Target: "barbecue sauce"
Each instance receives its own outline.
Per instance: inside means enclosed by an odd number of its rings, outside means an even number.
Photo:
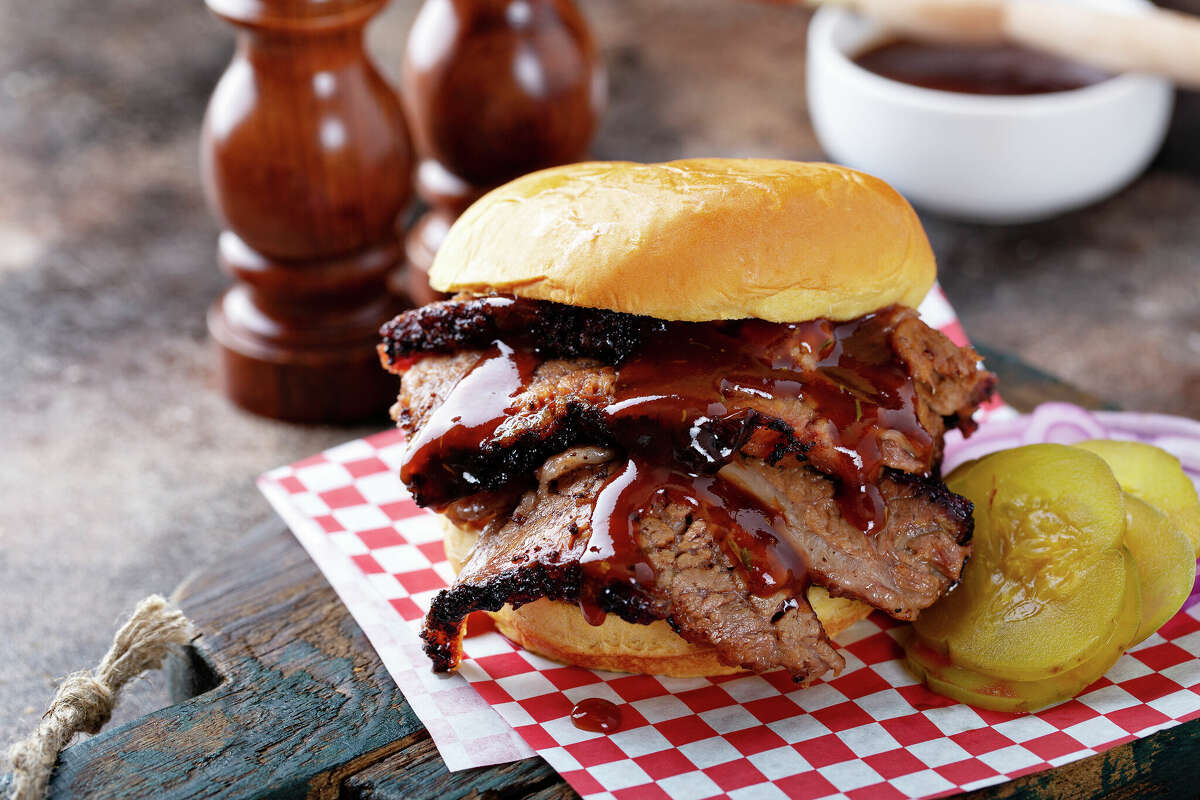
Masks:
[[[621,721],[621,713],[619,707],[607,700],[600,698],[586,698],[578,703],[572,708],[570,716],[573,724],[576,728],[591,732],[613,733],[620,729]]]
[[[895,307],[847,322],[819,320],[785,325],[757,320],[703,323],[671,323],[647,335],[639,352],[617,367],[615,401],[603,410],[605,431],[629,455],[625,466],[603,488],[595,505],[584,569],[607,580],[645,586],[653,585],[654,575],[635,538],[634,522],[659,496],[685,505],[728,537],[723,544],[734,563],[740,563],[750,591],[762,597],[807,585],[806,567],[777,533],[775,515],[715,475],[762,428],[753,424],[756,405],[769,414],[771,402],[804,400],[831,423],[832,452],[824,449],[820,469],[832,476],[843,517],[863,531],[879,530],[886,522],[886,507],[877,487],[883,466],[883,435],[892,430],[904,435],[909,447],[928,465],[932,460],[934,440],[919,422],[911,377],[890,346],[891,329],[907,312]],[[470,486],[475,477],[457,472],[450,456],[456,452],[475,452],[513,413],[541,358],[497,339],[414,437],[400,471],[403,480],[457,480]],[[583,598],[580,607],[591,624],[603,622],[604,614],[593,598]]]
[[[1107,79],[1112,75],[1096,68],[1066,60],[1053,55],[1013,45],[997,45],[931,44],[904,38],[888,40],[857,55],[854,60],[859,66],[889,79],[925,88],[951,92],[986,95],[1035,95],[1079,89]]]
[[[513,410],[511,401],[528,383],[540,358],[530,353],[515,349],[497,340],[453,389],[409,444],[399,475],[406,484],[444,470],[454,470],[453,464],[436,464],[441,455],[475,449],[494,433]],[[467,485],[478,484],[478,480],[468,472],[459,471],[455,477]]]
[[[641,463],[630,457],[623,468],[602,490],[592,515],[590,540],[580,563],[586,572],[610,582],[629,581],[634,587],[652,585],[654,572],[644,555],[635,535],[634,522],[658,498],[679,503],[690,509],[693,516],[704,520],[727,537],[721,544],[734,563],[741,566],[750,593],[760,596],[771,596],[782,590],[807,584],[807,567],[792,548],[780,538],[773,515],[760,508],[755,501],[715,475],[691,474],[659,464]]]

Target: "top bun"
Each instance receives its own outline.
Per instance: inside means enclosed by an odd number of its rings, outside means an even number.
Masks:
[[[535,299],[684,321],[754,318],[777,322],[855,318],[892,304],[918,305],[936,280],[934,258],[916,213],[896,191],[879,179],[837,165],[756,159],[694,159],[658,164],[619,162],[578,163],[528,174],[490,192],[470,207],[451,228],[430,270],[430,285],[443,292],[504,292]]]

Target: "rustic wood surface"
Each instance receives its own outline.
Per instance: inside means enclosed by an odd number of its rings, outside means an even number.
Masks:
[[[231,59],[235,34],[201,3],[154,0],[0,0],[0,320],[0,653],[0,742],[32,730],[63,675],[99,660],[120,620],[150,592],[166,592],[270,513],[253,484],[256,474],[386,425],[385,417],[356,429],[284,425],[243,413],[228,404],[215,379],[217,363],[204,324],[205,311],[229,284],[215,264],[217,228],[204,204],[197,148],[204,107]],[[946,291],[973,339],[997,346],[1127,409],[1200,415],[1200,94],[1182,94],[1165,150],[1142,178],[1102,204],[1040,224],[992,228],[924,216]],[[704,154],[821,158],[806,114],[803,71],[806,11],[739,0],[580,0],[610,79],[609,102],[593,147],[597,157],[655,160]],[[366,33],[380,71],[398,83],[406,42],[420,0],[392,0]],[[165,682],[155,677],[129,688],[113,723],[136,719],[166,703]]]
[[[50,798],[271,798],[459,798],[467,796],[523,797],[554,789],[543,797],[573,796],[544,760],[532,759],[489,769],[448,773],[434,746],[346,608],[281,521],[269,520],[209,566],[181,584],[174,597],[202,634],[192,649],[169,666],[169,682],[177,703],[65,750],[51,786]]]
[[[186,657],[173,660],[169,680],[177,703],[65,750],[50,791],[53,798],[100,798],[156,797],[171,800],[212,797],[394,800],[474,798],[556,800],[576,795],[540,757],[506,765],[449,773],[431,741],[344,606],[282,522],[273,518],[180,586],[175,597],[202,633]],[[1010,798],[1194,798],[1200,753],[1200,721],[1195,721],[1071,764],[966,795],[975,800]],[[984,355],[1000,376],[1010,401],[1022,409],[1053,398],[1096,407],[1098,400],[1006,355],[990,351]]]

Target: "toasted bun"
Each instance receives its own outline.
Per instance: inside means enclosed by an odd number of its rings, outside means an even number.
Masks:
[[[664,620],[645,625],[631,624],[611,615],[599,626],[589,625],[576,605],[541,599],[514,609],[509,605],[490,615],[504,635],[531,651],[562,663],[604,670],[683,677],[713,676],[741,672],[740,668],[722,664],[712,647],[689,643],[675,633]],[[827,633],[832,637],[868,615],[872,609],[861,602],[831,597],[822,587],[810,587],[807,597]],[[462,567],[479,535],[442,519],[447,557],[456,572]]]
[[[685,321],[750,318],[784,322],[823,318],[849,320],[894,303],[917,306],[935,281],[934,258],[916,213],[894,189],[874,177],[836,165],[759,159],[694,159],[660,164],[620,162],[577,163],[525,175],[485,195],[461,216],[442,243],[430,272],[430,284],[439,291],[508,292],[529,298]]]

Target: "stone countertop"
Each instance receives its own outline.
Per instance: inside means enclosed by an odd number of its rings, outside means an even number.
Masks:
[[[32,728],[62,675],[97,662],[115,627],[141,596],[171,590],[189,571],[272,512],[253,486],[256,474],[388,423],[355,429],[291,426],[255,418],[231,408],[216,390],[203,313],[225,284],[213,261],[216,230],[203,204],[197,173],[197,133],[207,97],[231,55],[232,33],[207,15],[201,3],[0,1],[0,324],[0,654],[0,741]],[[1200,155],[1200,102],[1184,95],[1170,139],[1151,171],[1119,195],[1095,207],[1042,224],[988,228],[925,216],[947,292],[974,339],[1004,349],[1122,407],[1200,416]],[[611,102],[595,147],[597,157],[654,160],[706,154],[820,158],[806,115],[803,90],[804,11],[726,0],[588,0],[585,5],[610,67]],[[370,29],[370,44],[385,72],[394,77],[416,2],[396,0]],[[153,677],[130,690],[116,720],[131,719],[165,702],[161,681]]]

